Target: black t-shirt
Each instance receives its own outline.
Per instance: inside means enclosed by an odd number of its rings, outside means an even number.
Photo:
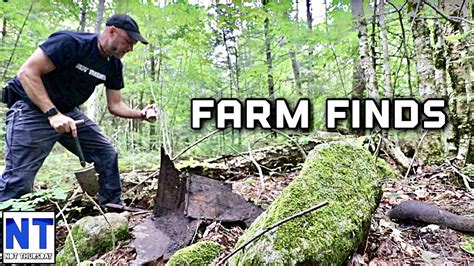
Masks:
[[[113,57],[107,58],[101,55],[98,46],[98,37],[96,34],[67,31],[60,31],[53,34],[43,43],[39,46],[49,58],[55,66],[55,70],[41,77],[47,91],[48,95],[57,108],[62,112],[67,112],[85,102],[93,92],[97,85],[104,83],[107,88],[119,90],[124,87],[122,71],[122,64],[119,58]],[[10,84],[16,93],[25,99],[26,94],[17,77],[14,77]]]

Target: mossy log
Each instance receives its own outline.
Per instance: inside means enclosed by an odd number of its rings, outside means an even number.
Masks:
[[[356,251],[358,247],[365,239],[370,225],[371,217],[378,205],[382,194],[381,185],[382,173],[377,169],[391,169],[387,167],[377,167],[374,159],[370,153],[359,145],[338,142],[318,145],[309,155],[300,174],[253,224],[246,230],[237,243],[236,248],[265,228],[285,218],[324,201],[329,201],[329,205],[319,210],[293,220],[264,235],[247,246],[244,251],[237,253],[230,261],[230,265],[280,265],[307,264],[340,265],[351,255]],[[378,159],[377,163],[385,163]]]

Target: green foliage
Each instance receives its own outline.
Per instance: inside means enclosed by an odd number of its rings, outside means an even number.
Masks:
[[[274,82],[275,98],[287,98],[291,103],[302,97],[310,98],[313,106],[313,129],[318,130],[325,128],[325,102],[328,97],[350,97],[353,93],[353,70],[358,64],[358,34],[351,11],[350,0],[327,1],[327,6],[317,3],[313,8],[314,28],[309,29],[304,18],[306,10],[300,8],[298,18],[293,1],[270,1],[264,6],[258,2],[234,1],[224,4],[192,4],[187,1],[130,1],[120,0],[106,3],[104,19],[114,13],[126,13],[132,15],[140,26],[141,31],[149,41],[150,45],[136,44],[134,51],[123,57],[125,86],[122,92],[124,101],[131,107],[140,108],[155,101],[163,112],[156,124],[144,123],[117,118],[107,112],[104,93],[98,96],[101,109],[99,123],[102,130],[120,154],[120,167],[122,171],[141,168],[156,169],[158,148],[165,143],[174,154],[216,128],[210,123],[200,131],[190,130],[190,98],[216,98],[232,97],[245,98],[268,97],[268,75],[272,75]],[[0,2],[0,16],[6,23],[7,35],[1,40],[0,59],[0,72],[4,72],[6,64],[16,46],[15,54],[6,74],[7,79],[11,78],[36,47],[54,31],[66,29],[78,30],[82,11],[86,11],[86,31],[93,31],[96,19],[97,2],[88,0],[42,0],[33,2],[33,9],[16,45],[20,29],[28,12],[29,5],[19,1]],[[405,60],[400,59],[405,51],[400,38],[402,32],[397,12],[387,12],[393,7],[386,5],[386,20],[393,77],[392,84],[396,95],[409,95],[411,91],[417,94],[413,62],[409,73]],[[227,131],[209,139],[190,150],[182,157],[204,158],[234,151],[229,146],[239,150],[246,150],[246,140],[259,138],[266,133],[258,131]],[[64,157],[67,152],[55,152],[52,158],[47,160],[36,181],[39,187],[61,184],[73,184],[72,171],[77,165],[74,156]],[[410,22],[406,8],[402,12],[408,56],[412,55],[411,33],[407,29]],[[268,35],[272,54],[272,65],[271,74],[267,64],[264,25],[265,18],[269,21]],[[294,53],[300,68],[301,89],[296,85],[290,53]],[[368,35],[372,34],[371,20],[373,6],[364,1],[364,10],[368,24]],[[398,9],[404,5],[405,1],[391,1]],[[461,36],[452,36],[447,39],[465,38],[471,31]],[[380,66],[377,70],[378,79],[383,80]],[[408,84],[407,74],[411,74],[412,84]],[[377,28],[375,43],[379,44]],[[54,167],[60,163],[62,168]]]
[[[74,171],[81,168],[78,157],[68,151],[58,144],[53,148],[53,151],[45,160],[44,164],[40,169],[35,179],[35,185],[37,188],[42,187],[62,187],[65,189],[72,189],[74,185]]]
[[[466,236],[466,240],[461,246],[462,249],[467,252],[471,254],[472,255],[474,255],[474,236]]]
[[[314,110],[323,113],[322,104],[325,98],[344,95],[339,88],[350,91],[351,64],[341,65],[340,62],[347,62],[354,55],[348,52],[357,48],[357,35],[351,28],[352,21],[347,2],[335,2],[327,10],[331,17],[326,28],[322,23],[310,32],[304,23],[295,20],[289,15],[293,7],[289,1],[271,2],[264,8],[255,4],[236,1],[231,4],[200,6],[190,4],[185,1],[159,6],[151,2],[115,1],[106,7],[104,17],[117,13],[128,13],[136,19],[143,33],[152,44],[147,46],[137,44],[134,51],[123,59],[125,67],[125,87],[123,94],[126,103],[138,109],[151,102],[157,102],[163,112],[173,151],[181,150],[213,127],[200,131],[189,130],[190,112],[190,99],[198,97],[238,97],[243,98],[267,96],[267,66],[265,62],[265,42],[262,29],[265,18],[270,20],[270,36],[273,58],[273,73],[276,96],[294,100],[302,96],[310,97],[317,105]],[[37,46],[54,31],[64,29],[77,30],[82,7],[86,10],[86,31],[94,27],[97,5],[91,1],[66,1],[41,1],[33,3],[33,11],[20,38],[14,61],[9,68],[7,78],[11,77]],[[100,121],[100,125],[125,160],[121,164],[124,170],[132,168],[134,160],[141,166],[142,153],[151,150],[158,150],[163,141],[163,124],[141,124],[115,118],[106,113]],[[0,52],[0,61],[4,62],[12,52],[18,30],[21,26],[29,6],[12,1],[2,4],[2,10],[8,25],[9,33]],[[291,62],[287,56],[290,51],[295,51],[302,70],[303,91],[296,93]],[[195,150],[202,151],[206,157],[230,150],[224,145],[218,145],[217,151],[214,141],[210,149],[202,145]],[[239,150],[242,142],[236,140],[234,134],[221,137],[220,143],[229,142]],[[310,75],[308,54],[310,47],[317,47],[311,62],[314,73]],[[47,171],[44,180],[52,177],[63,178],[63,174],[55,171]],[[315,115],[316,130],[324,125],[320,115]],[[337,78],[333,78],[336,64],[340,64]],[[350,40],[339,43],[341,37]],[[105,99],[101,95],[101,102],[105,105]],[[247,132],[244,137],[255,133]],[[224,43],[223,32],[227,39]],[[152,59],[155,67],[151,68]]]
[[[120,172],[128,172],[136,169],[145,170],[155,170],[159,165],[160,156],[159,152],[155,151],[150,152],[130,153],[120,156],[119,164],[119,168]]]
[[[36,207],[43,203],[50,201],[62,201],[66,199],[70,190],[66,190],[63,188],[60,187],[56,188],[52,188],[44,190],[41,190],[26,194],[21,197],[17,199],[11,199],[7,201],[0,202],[0,210],[23,211],[30,211],[35,210],[35,206]]]

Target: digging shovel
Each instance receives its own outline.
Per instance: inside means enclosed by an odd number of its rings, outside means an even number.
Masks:
[[[96,172],[93,164],[87,165],[78,137],[77,137],[73,137],[74,141],[75,149],[79,158],[82,168],[75,171],[74,170],[74,174],[79,183],[79,184],[83,191],[85,191],[88,195],[93,196],[97,194],[99,190],[99,186]],[[76,122],[76,126],[77,125],[84,123],[83,119]]]

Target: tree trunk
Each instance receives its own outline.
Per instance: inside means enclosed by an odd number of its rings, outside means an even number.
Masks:
[[[273,75],[272,71],[273,67],[272,62],[271,39],[270,32],[270,24],[268,10],[267,11],[267,15],[264,21],[264,31],[265,45],[266,57],[267,71],[268,79],[267,77],[268,89],[268,96],[271,100],[275,98],[274,85]],[[266,6],[268,4],[268,0],[264,0],[262,5]]]
[[[311,7],[311,0],[306,0],[306,11],[307,23],[308,29],[312,30],[312,25],[313,21]]]
[[[6,42],[7,28],[7,18],[5,17],[3,17],[2,24],[2,34],[0,46],[4,49],[3,47],[7,46],[6,45],[5,40]],[[6,74],[6,65],[8,64],[6,60],[5,59],[7,58],[3,59],[0,62],[1,67],[0,68],[0,72],[1,72],[5,73],[3,76]],[[2,82],[4,81],[2,78]]]
[[[401,40],[404,52],[403,57],[401,62],[403,63],[403,59],[407,60],[406,61],[406,66],[407,70],[406,70],[408,86],[410,92],[409,96],[414,98],[413,88],[412,90],[411,73],[411,62],[410,58],[411,58],[407,43],[407,39],[405,31],[405,27],[403,19],[402,11],[403,7],[399,8],[390,2],[387,3],[391,5],[391,6],[395,8],[398,15],[398,20],[400,25],[401,33]],[[393,84],[393,89],[394,91],[397,87],[397,78],[399,77],[396,77]],[[402,66],[402,64],[398,67],[397,73],[398,75],[398,72]],[[394,93],[396,93],[395,90]]]
[[[469,29],[469,25],[463,26],[460,22],[446,21],[445,32],[447,48],[447,52],[449,61],[448,66],[448,73],[451,79],[452,94],[451,119],[457,138],[457,151],[456,158],[463,162],[468,158],[472,158],[468,154],[473,152],[470,149],[472,121],[471,115],[472,101],[472,82],[470,77],[472,69],[472,60],[466,60],[466,57],[471,56],[473,51],[471,37],[467,36],[460,39],[449,39],[449,36],[464,34]],[[445,2],[444,10],[448,16],[468,17],[467,10],[467,3],[463,0],[451,0]]]
[[[94,31],[96,34],[100,34],[101,30],[101,28],[103,17],[105,6],[105,0],[99,0],[97,14],[96,18],[96,22],[95,26]]]
[[[5,39],[7,34],[7,21],[6,17],[3,18],[2,27],[2,47],[5,43]]]
[[[297,57],[295,52],[294,49],[296,47],[290,47],[288,54],[289,57],[291,61],[294,79],[297,92],[300,96],[303,96],[301,77],[300,65],[298,61],[297,62]],[[296,8],[294,10],[296,14],[295,13],[294,21],[298,23],[298,1],[296,0],[295,5]],[[282,40],[281,43],[282,45],[286,44],[284,40]],[[289,13],[288,16],[290,16]]]
[[[313,71],[313,66],[312,62],[313,56],[313,47],[309,45],[308,52],[308,80],[307,84],[308,92],[308,98],[310,95],[310,89],[313,79],[314,76]],[[311,7],[311,0],[307,0],[305,1],[306,5],[306,11],[307,25],[309,30],[312,31],[313,26],[312,28],[313,21]]]
[[[151,84],[154,84],[149,88],[151,89],[153,94],[153,98],[155,99],[155,96],[153,92],[155,87],[156,85],[157,87],[156,78],[157,74],[156,65],[156,61],[155,52],[154,54],[155,47],[152,43],[148,45],[149,50],[150,70],[150,74]],[[157,150],[158,146],[158,138],[156,135],[156,125],[157,124],[153,123],[149,125],[149,132],[150,150]]]
[[[223,40],[226,51],[226,55],[227,63],[229,71],[229,80],[230,98],[235,97],[233,96],[235,85],[235,73],[231,58],[231,53],[230,48],[227,43],[227,38],[225,28],[222,28],[222,32]],[[231,132],[231,145],[234,145],[235,138],[235,134],[233,130]]]
[[[295,2],[294,6],[296,7],[295,10],[295,14],[296,22],[298,22],[299,18],[299,1],[297,0],[295,0]]]
[[[389,58],[388,44],[387,31],[385,23],[384,12],[384,5],[385,7],[384,0],[380,0],[378,8],[378,14],[380,29],[380,37],[382,42],[383,62],[384,84],[385,97],[389,98],[393,98],[393,92],[391,86],[391,68]]]
[[[226,56],[227,64],[229,72],[229,83],[230,95],[231,99],[233,97],[234,85],[234,70],[233,65],[231,59],[231,52],[228,46],[227,42],[227,38],[226,33],[224,29],[222,29],[222,33],[223,41],[226,52]]]
[[[363,99],[364,97],[365,85],[365,81],[363,77],[363,74],[362,69],[360,65],[360,61],[359,60],[355,60],[353,64],[353,71],[352,86],[351,97],[355,99]],[[359,136],[364,134],[364,130],[362,129],[355,129],[350,126],[352,119],[352,115],[353,114],[349,113],[348,118],[346,122],[351,133]]]
[[[300,67],[296,57],[296,55],[294,51],[290,51],[288,54],[291,60],[294,77],[296,88],[299,95],[303,95],[301,82],[300,73]]]
[[[236,93],[236,97],[240,99],[241,98],[240,81],[240,73],[239,60],[239,56],[240,56],[237,44],[237,42],[236,41],[236,46],[234,47],[235,65],[234,69],[235,73],[235,77],[234,75],[235,81]],[[239,133],[239,139],[241,136],[240,135]]]
[[[97,121],[98,116],[97,113],[98,98],[97,91],[96,92],[95,90],[86,103],[86,113],[89,118],[94,121]],[[96,34],[100,34],[102,21],[103,17],[105,0],[99,0],[95,26],[94,31]]]
[[[474,110],[474,101],[473,97],[474,87],[474,35],[472,31],[474,30],[473,24],[463,23],[463,33],[472,32],[465,38],[467,50],[467,54],[470,59],[465,62],[465,67],[467,76],[466,83],[466,99],[469,110],[465,110],[468,116],[467,126],[466,131],[468,134],[462,148],[466,150],[466,160],[465,158],[466,163],[474,163],[474,143],[472,139],[473,136],[474,126],[473,127],[474,119],[472,113]],[[464,14],[463,16],[471,21],[474,21],[474,5],[473,1],[465,1],[464,3],[465,7],[463,7]]]
[[[352,92],[352,96],[355,98],[362,99],[365,89],[365,82],[363,77],[363,73],[362,69],[360,65],[360,61],[356,61],[354,64],[353,69],[353,77]]]
[[[148,46],[149,50],[150,70],[150,78],[153,83],[156,81],[156,60],[154,54],[154,46],[153,44],[149,44]]]
[[[410,0],[408,3],[408,10],[414,14],[412,31],[413,35],[414,45],[413,43],[416,65],[416,70],[418,78],[418,85],[421,101],[441,95],[441,92],[435,90],[435,63],[433,59],[435,50],[431,44],[431,33],[426,19],[423,17],[425,5],[422,1],[416,0]],[[444,151],[445,149],[441,137],[441,130],[431,131],[427,133],[424,140],[421,144],[418,155],[421,161],[426,164],[433,164],[442,163],[444,159]]]
[[[438,94],[443,98],[451,102],[449,95],[453,94],[452,93],[452,89],[447,86],[447,77],[446,75],[447,71],[446,56],[447,58],[444,42],[445,42],[443,34],[444,34],[444,27],[439,18],[434,20],[434,42],[435,48],[434,52],[435,78],[435,89]],[[445,154],[455,155],[457,151],[456,140],[456,134],[454,130],[451,122],[449,122],[445,128],[443,134],[444,150]],[[440,6],[444,6],[444,0],[440,1]]]
[[[84,33],[86,25],[87,9],[87,0],[82,0],[81,13],[80,20],[80,24],[79,31]]]
[[[435,75],[435,86],[437,94],[443,98],[448,99],[446,79],[446,52],[444,46],[444,41],[443,34],[444,28],[439,19],[436,19],[434,23],[434,31],[435,49],[434,53]]]
[[[373,64],[369,53],[369,49],[367,31],[367,23],[364,17],[363,3],[362,0],[352,0],[352,11],[355,21],[357,29],[359,29],[359,47],[360,63],[364,74],[366,87],[370,98],[378,99],[379,95],[377,89],[377,81],[375,69]]]
[[[414,12],[415,16],[413,23],[413,30],[412,28],[414,43],[414,49],[416,64],[416,69],[418,76],[418,83],[419,93],[422,101],[437,95],[435,92],[434,77],[433,49],[431,45],[430,34],[430,30],[426,21],[422,16],[424,9],[424,3],[418,0],[409,0],[409,11]]]
[[[332,44],[328,43],[325,48],[331,51],[334,58],[336,67],[341,84],[342,92],[343,90],[345,96],[348,97],[348,93],[346,92],[346,88],[343,75],[341,69],[341,65],[343,64],[339,62],[337,54]],[[324,0],[325,16],[325,31],[326,35],[329,35],[329,21],[328,23],[329,17],[329,7],[326,0]],[[329,64],[326,64],[326,71],[329,73],[333,71],[333,67]],[[346,130],[345,128],[341,130]]]

